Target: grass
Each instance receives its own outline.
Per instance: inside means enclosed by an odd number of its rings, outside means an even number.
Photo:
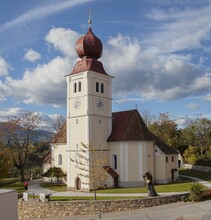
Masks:
[[[19,193],[25,192],[25,190],[23,182],[14,182],[16,183],[5,184],[7,185],[0,186],[1,189],[7,189],[19,191],[17,192]]]
[[[189,191],[191,187],[192,183],[190,182],[186,182],[184,183],[177,183],[161,185],[155,185],[155,190],[156,190],[158,194],[162,192],[180,192]],[[132,193],[147,193],[147,191],[146,187],[141,187],[139,188],[121,188],[109,189],[105,189],[97,190],[97,193],[113,194],[118,193],[124,194],[125,193],[129,194]]]

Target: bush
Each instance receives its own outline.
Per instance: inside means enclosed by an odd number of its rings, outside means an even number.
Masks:
[[[203,186],[201,184],[197,183],[193,183],[190,190],[189,200],[192,201],[198,201],[202,200],[203,194]]]

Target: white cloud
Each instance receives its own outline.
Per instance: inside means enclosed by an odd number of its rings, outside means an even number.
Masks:
[[[37,60],[41,59],[41,54],[39,52],[35,51],[34,50],[30,48],[30,49],[27,50],[24,56],[24,59],[29,61],[32,62],[36,61]]]
[[[118,35],[117,37],[110,39],[108,43],[109,47],[104,51],[103,61],[106,71],[110,74],[115,76],[118,80],[113,80],[114,87],[113,85],[115,95],[119,95],[124,96],[131,93],[138,95],[143,98],[148,99],[156,99],[171,100],[190,96],[191,94],[198,95],[209,90],[211,86],[211,78],[209,74],[204,73],[202,69],[199,66],[192,64],[185,59],[184,56],[163,54],[149,54],[147,50],[143,50],[140,43],[137,39],[133,39],[127,36]]]
[[[207,95],[203,97],[203,100],[210,102],[211,102],[211,94],[207,94]]]
[[[75,45],[76,40],[79,38],[79,34],[69,29],[61,28],[52,28],[48,33],[45,38],[45,39],[48,43],[52,44],[54,48],[61,51],[64,55],[68,55],[74,57],[76,56]]]
[[[13,20],[10,21],[1,25],[0,26],[0,32],[16,27],[18,25],[24,24],[27,22],[29,22],[47,16],[51,14],[56,13],[63,10],[67,10],[68,9],[87,2],[94,1],[92,0],[77,0],[65,1],[59,0],[61,1],[55,2],[52,4],[47,3],[47,4],[30,10],[21,15]]]
[[[5,83],[12,91],[12,95],[18,99],[22,99],[25,104],[48,104],[56,106],[63,106],[65,102],[66,90],[66,84],[64,76],[70,72],[70,60],[60,57],[56,57],[47,64],[39,65],[34,69],[30,70],[26,70],[23,74],[22,79],[14,79],[10,77],[7,77]]]
[[[10,65],[8,64],[4,58],[0,56],[0,76],[5,76],[9,74],[9,70],[11,70],[12,69]]]
[[[21,108],[3,108],[5,109],[0,109],[0,120],[1,122],[6,121],[8,121],[9,117],[21,115],[19,114],[23,113],[23,109]]]
[[[187,109],[195,110],[193,109],[197,109],[201,106],[199,104],[195,103],[190,103],[185,106]]]
[[[9,89],[0,79],[0,102],[4,101],[5,100],[7,99],[5,98],[11,94]]]
[[[189,50],[199,48],[203,48],[201,41],[210,40],[210,36],[211,22],[210,24],[211,16],[211,12],[210,14],[211,7],[211,3],[205,7],[195,8],[190,9],[190,7],[186,10],[178,11],[173,10],[168,12],[164,12],[154,8],[153,12],[149,13],[147,16],[156,20],[161,20],[166,22],[161,22],[155,28],[154,33],[145,40],[146,45],[149,49],[156,48],[156,52],[164,52],[162,53],[177,52],[183,50]]]
[[[55,119],[58,119],[63,120],[64,118],[63,116],[59,114],[55,114],[49,115],[42,112],[34,112],[34,114],[36,114],[40,116],[40,119],[39,128],[44,129],[50,130],[54,132],[55,132],[53,125],[55,121]],[[9,118],[14,116],[18,116],[17,117],[24,113],[26,110],[22,108],[2,108],[4,109],[0,109],[0,122],[3,122],[8,121]]]
[[[73,68],[76,59],[75,44],[76,39],[79,35],[75,32],[68,29],[58,28],[54,28],[50,30],[45,39],[50,44],[55,48],[59,50],[63,53],[69,56],[60,57],[56,57],[48,62],[49,63],[39,64],[33,69],[26,69],[23,73],[22,78],[15,79],[10,76],[6,77],[4,82],[0,82],[0,91],[2,91],[0,97],[0,101],[5,99],[8,96],[12,96],[26,104],[37,104],[41,105],[46,103],[55,107],[60,107],[65,105],[66,101],[66,82],[64,76],[70,73]],[[29,52],[33,55],[35,54],[33,50],[30,49]]]

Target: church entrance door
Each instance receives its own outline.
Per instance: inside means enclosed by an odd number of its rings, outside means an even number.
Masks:
[[[81,181],[79,177],[76,178],[76,182],[75,186],[76,190],[80,190],[81,188]]]

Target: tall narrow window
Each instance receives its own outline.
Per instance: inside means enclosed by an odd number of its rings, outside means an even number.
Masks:
[[[76,93],[77,89],[77,85],[78,84],[74,83],[73,88],[73,92]]]
[[[172,162],[174,162],[174,156],[172,156]]]
[[[99,82],[96,82],[96,92],[99,92]]]
[[[58,165],[62,165],[62,155],[60,153],[58,156]]]
[[[112,157],[112,167],[113,169],[117,169],[117,155],[113,154]]]
[[[168,157],[166,157],[166,163],[168,163]]]
[[[105,84],[101,83],[101,93],[104,93],[104,85]]]
[[[81,89],[81,82],[79,80],[78,85],[78,90],[80,93]]]

